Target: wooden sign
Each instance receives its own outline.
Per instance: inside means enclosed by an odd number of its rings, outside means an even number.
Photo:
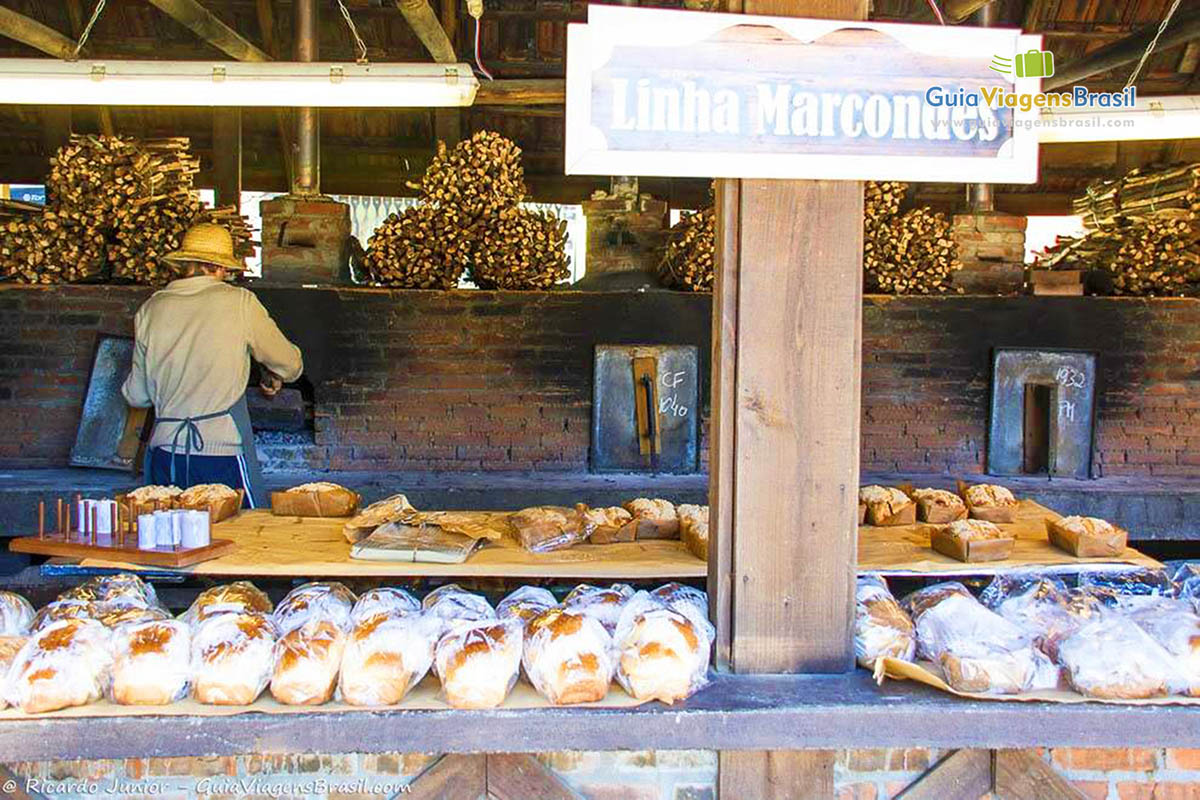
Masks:
[[[591,5],[587,25],[571,25],[568,32],[566,174],[766,178],[856,179],[1026,183],[1037,181],[1037,106],[1022,110],[1021,95],[1037,95],[1039,81],[994,72],[993,57],[1008,58],[1040,47],[1040,38],[1012,30],[768,17]]]

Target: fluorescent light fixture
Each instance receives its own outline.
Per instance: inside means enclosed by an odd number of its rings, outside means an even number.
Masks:
[[[1200,96],[1187,95],[1138,98],[1134,108],[1112,109],[1092,108],[1044,109],[1036,122],[1040,143],[1186,139],[1200,138]]]
[[[0,59],[0,103],[50,105],[293,107],[410,107],[471,106],[479,84],[468,64],[382,63],[363,65],[353,63],[229,62],[203,62],[100,60],[69,62],[50,59]]]

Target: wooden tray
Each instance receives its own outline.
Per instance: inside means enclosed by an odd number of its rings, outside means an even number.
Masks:
[[[931,533],[930,540],[931,548],[937,552],[963,562],[970,563],[1004,560],[1010,557],[1015,545],[1015,538],[976,540],[961,540],[951,536],[942,528]]]
[[[133,545],[126,544],[122,547],[113,536],[99,535],[93,543],[56,534],[48,534],[43,538],[32,536],[12,539],[9,543],[10,550],[16,552],[79,559],[100,559],[120,561],[145,566],[173,568],[185,567],[232,553],[235,547],[234,541],[225,539],[214,539],[205,547],[188,549],[163,547],[150,550],[139,549],[136,545],[136,534],[125,534],[133,539]]]

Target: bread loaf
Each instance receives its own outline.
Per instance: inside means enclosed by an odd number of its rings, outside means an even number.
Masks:
[[[634,594],[634,590],[628,584],[614,584],[607,589],[587,584],[580,584],[564,598],[563,605],[567,609],[580,612],[599,621],[610,634],[615,630],[625,604]]]
[[[963,584],[955,581],[948,581],[931,585],[906,595],[901,602],[902,607],[915,623],[924,612],[951,596],[956,594],[973,599],[973,597]]]
[[[575,509],[553,506],[538,506],[523,509],[511,515],[509,521],[521,546],[528,551],[538,553],[567,548],[585,541],[593,531],[586,516],[587,507],[581,505]]]
[[[96,611],[92,602],[81,600],[55,600],[38,610],[30,626],[30,633],[36,633],[54,622],[70,619],[94,619]]]
[[[929,488],[914,490],[913,499],[918,503],[918,520],[934,524],[943,524],[966,518],[968,512],[963,499],[955,493],[945,490]]]
[[[638,700],[657,700],[669,704],[684,699],[705,684],[709,654],[713,633],[710,625],[699,626],[682,613],[667,607],[658,599],[646,592],[638,592],[623,608],[614,637],[618,658],[616,677],[623,688]]]
[[[404,589],[392,587],[379,587],[368,591],[360,595],[351,612],[351,620],[353,624],[382,613],[390,615],[403,616],[420,612],[421,604],[413,595]]]
[[[611,636],[597,620],[582,613],[561,608],[551,608],[534,617],[527,625],[522,662],[525,673],[537,691],[555,706],[600,701],[606,696],[615,670]]]
[[[1012,492],[1003,486],[988,484],[977,484],[965,488],[962,493],[971,518],[998,523],[1010,523],[1015,521],[1018,502]]]
[[[151,606],[147,607],[117,603],[91,603],[92,617],[112,630],[120,625],[138,622],[162,621],[171,619],[169,612],[158,606]]]
[[[1071,553],[1078,557],[1116,557],[1123,553],[1127,544],[1128,532],[1100,518],[1081,516],[1069,516],[1054,520],[1046,520],[1048,537],[1052,545]]]
[[[280,636],[274,647],[274,664],[270,684],[271,695],[279,702],[290,705],[317,705],[327,702],[333,694],[345,644],[345,634],[333,621],[313,615],[301,625]]]
[[[447,701],[452,707],[474,709],[497,707],[503,703],[517,678],[521,662],[523,638],[521,624],[516,620],[511,619],[503,621],[491,620],[461,626],[443,636],[436,647],[435,666]]]
[[[0,637],[14,637],[23,636],[29,634],[35,614],[32,605],[21,595],[7,591],[0,591]]]
[[[397,704],[428,673],[433,661],[435,647],[443,627],[442,620],[418,612],[396,613],[378,611],[370,615],[356,615],[356,623],[348,636],[341,663],[339,686],[343,700],[355,706],[379,706]]]
[[[585,525],[591,529],[589,541],[594,544],[607,544],[623,541],[634,541],[637,531],[628,525],[632,520],[632,515],[624,508],[613,506],[614,507],[586,509],[583,513]]]
[[[669,501],[662,499],[637,498],[624,504],[625,509],[634,517],[629,524],[635,528],[635,539],[676,539],[680,537],[680,524],[675,505]]]
[[[161,508],[172,508],[183,490],[173,485],[147,485],[134,489],[126,494],[127,499],[140,506],[157,504]]]
[[[1180,682],[1176,666],[1169,653],[1137,624],[1120,614],[1106,614],[1084,626],[1062,641],[1058,649],[1059,660],[1075,690],[1086,696],[1107,699],[1140,699],[1166,695],[1173,684]]]
[[[279,636],[283,636],[313,619],[330,622],[343,631],[349,629],[351,612],[356,600],[354,594],[341,582],[324,581],[304,584],[292,590],[278,605],[273,614],[273,621]]]
[[[83,583],[59,595],[59,600],[79,600],[91,602],[112,603],[145,606],[160,606],[154,588],[133,573],[119,573],[114,575],[98,576],[89,579]]]
[[[872,669],[877,658],[886,657],[907,661],[914,659],[916,644],[915,630],[911,620],[891,593],[883,579],[875,576],[863,576],[858,578],[856,590],[855,651],[857,661],[863,667]]]
[[[709,523],[709,507],[705,505],[682,504],[677,507],[677,511],[680,522],[680,537],[683,541],[685,546],[693,555],[702,560],[708,561]]]
[[[211,483],[209,484],[198,484],[182,491],[177,498],[177,506],[186,508],[204,509],[216,504],[228,501],[237,497],[237,491],[231,487],[221,483]]]
[[[448,625],[488,621],[496,619],[496,613],[484,596],[467,592],[456,584],[446,584],[427,594],[422,603],[423,610],[427,615],[440,619]]]
[[[8,703],[6,692],[5,677],[23,646],[27,642],[28,638],[24,636],[0,636],[0,709],[7,707]]]
[[[110,650],[108,629],[93,619],[66,619],[50,623],[28,639],[17,654],[7,674],[5,694],[8,702],[26,713],[41,713],[94,702],[103,695],[111,678],[112,659]]]
[[[530,586],[522,586],[510,593],[497,604],[496,613],[498,619],[503,620],[511,618],[519,620],[523,626],[527,626],[529,622],[540,614],[558,605],[557,601],[552,593],[543,588]]]
[[[1157,609],[1151,612],[1134,612],[1129,618],[1138,625],[1172,657],[1177,677],[1173,685],[1169,687],[1173,693],[1181,693],[1193,696],[1200,696],[1200,617],[1191,611],[1189,604],[1180,603],[1176,609]]]
[[[329,482],[313,482],[299,485],[282,492],[272,492],[271,497],[271,508],[274,515],[326,518],[333,517],[351,517],[357,512],[360,496],[355,492],[341,485]]]
[[[192,635],[191,663],[193,680],[193,696],[201,703],[220,705],[246,705],[254,702],[271,679],[276,635],[271,618],[264,614],[252,612],[231,612],[211,616],[197,626]]]
[[[201,592],[180,618],[193,626],[218,613],[237,612],[254,612],[269,614],[273,611],[273,604],[265,593],[247,581],[237,581],[229,584],[212,587]]]
[[[912,524],[916,518],[916,504],[900,489],[875,485],[860,487],[859,501],[867,506],[866,521],[873,526],[890,526]]]
[[[115,629],[112,636],[112,645],[114,661],[111,695],[114,702],[124,705],[166,705],[186,696],[190,679],[190,630],[185,622],[173,620],[158,620],[122,624]]]

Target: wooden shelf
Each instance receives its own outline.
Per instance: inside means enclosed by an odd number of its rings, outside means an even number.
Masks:
[[[234,547],[229,554],[182,569],[182,573],[207,576],[370,577],[423,577],[430,576],[539,578],[575,578],[591,580],[650,580],[706,577],[708,564],[690,554],[680,541],[651,541],[605,545],[582,545],[546,554],[529,553],[510,540],[488,544],[461,564],[443,564],[354,560],[349,557],[350,546],[341,533],[344,520],[277,517],[266,511],[248,511],[213,527],[213,536],[233,541]],[[90,557],[81,561],[81,566],[142,570],[141,566],[113,560]]]

